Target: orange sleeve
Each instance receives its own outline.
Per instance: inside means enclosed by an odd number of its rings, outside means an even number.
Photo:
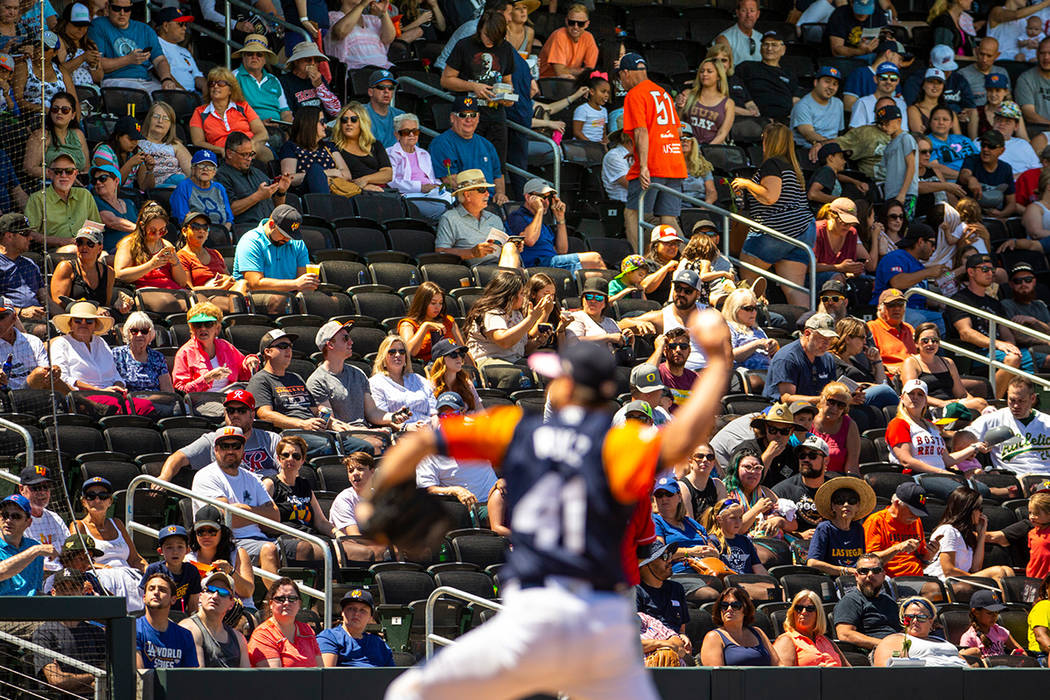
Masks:
[[[602,449],[603,464],[612,495],[620,502],[626,504],[635,503],[649,497],[660,458],[661,441],[658,430],[632,421],[624,425],[612,428],[607,434]]]
[[[567,65],[571,62],[572,52],[571,41],[563,27],[553,33],[550,38],[551,48],[546,59],[548,63],[555,63],[563,65]]]
[[[638,127],[647,125],[645,110],[646,103],[645,98],[632,90],[625,99],[623,109],[623,130],[629,132]]]
[[[895,418],[890,421],[887,427],[885,434],[885,438],[887,445],[891,448],[895,447],[901,444],[911,444],[911,436],[910,425],[904,420],[900,418]]]
[[[442,419],[439,431],[440,439],[443,444],[444,453],[453,458],[463,460],[489,460],[497,469],[501,462],[522,414],[521,407],[507,406],[493,409],[480,414],[458,416]]]
[[[865,548],[867,552],[881,551],[887,548],[889,543],[885,542],[883,523],[883,519],[879,513],[877,513],[867,519],[864,524],[865,538]]]

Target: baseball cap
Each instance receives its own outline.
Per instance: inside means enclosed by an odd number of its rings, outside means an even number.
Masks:
[[[601,277],[591,277],[586,279],[582,290],[582,294],[600,294],[608,298],[608,293],[609,281]]]
[[[875,8],[875,0],[853,0],[852,6],[853,8],[853,12],[857,15],[873,15]]]
[[[629,414],[636,413],[644,414],[648,418],[650,422],[654,419],[652,407],[648,402],[640,400],[633,400],[623,405],[617,412],[617,417],[621,417],[625,422]],[[614,423],[617,421],[614,418]]]
[[[948,404],[944,409],[942,417],[933,422],[938,425],[945,426],[960,421],[967,423],[971,422],[976,417],[976,413],[968,408],[960,402],[954,401]],[[984,439],[987,443],[987,434]],[[957,425],[952,429],[958,429]]]
[[[768,39],[776,41],[784,41],[783,37],[777,31],[773,30],[769,30],[762,34],[762,41]]]
[[[0,216],[0,233],[7,232],[16,232],[28,230],[30,227],[26,218],[22,213],[9,213]]]
[[[672,226],[666,224],[662,224],[653,228],[650,238],[651,242],[672,242],[681,240],[676,229]]]
[[[978,589],[971,595],[970,602],[970,609],[983,609],[994,612],[1000,612],[1006,608],[1002,601],[1000,596],[995,592],[987,589]]]
[[[477,111],[479,107],[477,100],[470,95],[460,95],[455,102],[453,111],[457,112],[460,111]]]
[[[658,368],[654,365],[647,363],[642,363],[633,368],[630,374],[630,386],[638,391],[647,392],[666,388],[661,379]]]
[[[895,119],[901,119],[901,113],[898,106],[890,104],[891,105],[884,105],[876,110],[875,117],[876,123],[887,123]]]
[[[907,234],[902,239],[898,244],[898,248],[909,248],[915,241],[928,239],[936,242],[938,235],[930,226],[920,221],[914,221],[909,223]]]
[[[633,70],[643,70],[647,67],[645,59],[638,53],[634,52],[629,52],[620,58],[618,65],[618,71]]]
[[[648,545],[648,550],[643,558],[639,562],[639,568],[643,567],[662,557],[667,550],[676,551],[678,547],[677,542],[666,543],[657,541]]]
[[[973,254],[967,257],[965,263],[966,269],[974,268],[985,263],[993,264],[993,261],[990,255],[978,253],[977,254]]]
[[[243,389],[236,389],[226,394],[223,404],[225,406],[231,403],[238,402],[243,404],[253,411],[255,408],[255,400],[252,393]]]
[[[901,290],[895,288],[889,287],[882,292],[879,296],[878,301],[879,305],[886,305],[900,302],[901,303],[906,303],[906,298]]]
[[[1023,261],[1017,263],[1011,267],[1009,274],[1010,277],[1017,273],[1022,272],[1033,272],[1034,274],[1034,269],[1030,263],[1024,262]]]
[[[826,441],[814,434],[808,434],[806,438],[795,447],[796,451],[804,449],[812,449],[817,451],[827,457],[830,453],[830,449]]]
[[[839,279],[832,279],[825,282],[820,288],[820,292],[835,292],[845,294],[848,290],[845,282]]]
[[[200,582],[202,588],[211,585],[221,585],[233,593],[234,589],[234,583],[230,577],[225,572],[216,569],[207,574]]]
[[[989,129],[979,136],[978,140],[983,144],[987,144],[993,148],[997,148],[1005,146],[1005,138],[1000,131],[993,129]]]
[[[672,282],[684,284],[699,290],[701,289],[701,284],[699,275],[695,270],[685,269],[676,270],[672,278]]]
[[[467,410],[467,406],[459,393],[452,391],[445,391],[436,398],[436,407],[439,411],[442,408],[453,408],[459,411],[463,411]]]
[[[938,68],[944,71],[954,71],[958,69],[958,65],[954,59],[954,51],[950,46],[942,44],[938,44],[931,49],[929,62],[931,67]]]
[[[50,49],[55,49],[59,43],[59,37],[55,32],[48,30],[44,30],[42,34],[42,42],[45,48]]]
[[[218,165],[217,156],[212,152],[205,149],[200,149],[194,153],[191,160],[191,165],[207,164]]]
[[[835,329],[835,321],[833,317],[826,313],[815,313],[805,322],[805,328],[812,330],[828,338],[837,338],[838,334]]]
[[[911,379],[903,385],[902,394],[907,394],[915,390],[921,390],[924,394],[928,394],[928,385],[923,380],[917,379]]]
[[[79,3],[74,3],[69,10],[69,22],[76,26],[87,26],[91,24],[91,18],[89,9],[85,4]]]
[[[188,534],[185,528],[180,525],[169,525],[158,530],[158,542],[162,544],[166,538],[176,536],[182,537],[188,541]]]
[[[43,465],[35,465],[23,468],[20,474],[20,483],[24,486],[30,486],[47,482],[52,481],[48,467]]]
[[[798,415],[799,413],[808,411],[814,414],[818,413],[818,407],[810,401],[800,400],[791,403],[788,407],[789,411],[793,417]]]
[[[704,233],[710,235],[719,235],[720,231],[714,222],[710,219],[705,218],[697,221],[693,224],[691,231],[693,234],[700,233]]]
[[[550,193],[556,193],[557,191],[546,181],[541,178],[532,178],[525,183],[523,190],[524,194],[544,195]]]
[[[210,505],[205,505],[198,510],[194,516],[193,528],[195,531],[202,527],[212,527],[217,529],[221,529],[224,519],[222,514],[217,507]]]
[[[622,279],[627,274],[638,269],[647,269],[647,264],[644,257],[640,255],[634,254],[626,257],[621,261],[620,272],[614,279]]]
[[[86,222],[77,232],[74,237],[74,239],[87,239],[100,246],[103,242],[103,231],[97,227],[90,224],[90,222]],[[106,166],[104,167],[111,168],[111,166]]]
[[[1019,121],[1023,118],[1021,109],[1017,103],[1012,101],[1004,100],[996,111],[994,115],[1014,119]]]
[[[259,346],[259,354],[262,355],[264,351],[280,339],[285,338],[294,343],[298,338],[298,334],[290,334],[279,328],[268,331],[261,339]]]
[[[898,66],[891,62],[882,62],[876,69],[876,76],[887,74],[900,75],[900,71]],[[896,41],[891,43],[897,43]]]
[[[97,547],[93,538],[87,534],[71,534],[64,540],[60,554],[70,554],[85,551],[95,557],[102,556],[103,552]]]
[[[830,77],[838,80],[842,80],[842,74],[838,69],[832,66],[823,65],[817,72],[815,78]]]
[[[338,332],[344,328],[348,328],[353,325],[353,320],[342,322],[332,320],[327,322],[319,328],[315,336],[315,343],[318,349],[322,351],[325,346]]]
[[[845,197],[838,197],[831,202],[829,206],[831,211],[835,212],[839,219],[848,224],[856,224],[860,222],[857,216],[857,208],[854,201]]]
[[[906,51],[902,45],[897,41],[893,39],[883,39],[878,45],[876,49],[876,55],[880,55],[889,50],[901,55],[905,55]],[[882,71],[882,66],[887,65],[884,63],[879,66],[875,74],[877,74]]]
[[[393,83],[395,86],[400,85],[391,71],[384,69],[372,71],[369,77],[369,87],[373,87],[379,83],[388,81]]]
[[[818,152],[818,158],[821,163],[824,164],[830,156],[839,153],[846,153],[836,141],[829,141],[820,148]]]
[[[615,395],[617,386],[615,381],[616,361],[612,353],[591,343],[578,343],[558,353],[538,352],[529,356],[528,364],[529,368],[541,375],[550,378],[568,377],[576,384],[593,389],[603,398],[610,398]]]
[[[184,23],[193,21],[193,16],[189,15],[185,15],[176,7],[169,6],[155,11],[154,20],[158,26],[166,22],[177,22]]]
[[[95,476],[83,482],[81,490],[82,493],[86,493],[89,488],[95,486],[103,487],[112,493],[112,483],[106,478],[99,476]]]
[[[207,214],[197,211],[191,210],[183,217],[182,225],[185,226],[189,224],[193,221],[199,218],[203,218],[210,223],[210,219]]]
[[[455,352],[466,349],[466,347],[448,338],[444,338],[433,345],[431,352],[431,359],[435,360],[441,357],[447,356]]]
[[[241,428],[234,426],[224,426],[215,432],[215,443],[222,439],[227,439],[231,438],[240,440],[242,443],[246,442],[246,438]]]
[[[278,230],[281,233],[290,238],[295,239],[302,238],[299,229],[302,224],[302,215],[291,205],[283,204],[276,207],[270,215],[270,219]]]
[[[93,165],[90,169],[90,177],[93,183],[96,173],[103,172],[115,178],[118,188],[122,183],[123,179],[121,173],[114,165],[107,163],[99,165]]]
[[[1010,80],[1008,75],[1000,73],[993,73],[986,75],[984,83],[986,89],[1000,88],[1005,89],[1010,89]]]
[[[678,494],[681,490],[678,481],[672,477],[666,476],[661,478],[656,482],[653,490],[654,494],[659,491],[664,491],[673,494]]]
[[[0,505],[8,503],[12,503],[16,505],[24,511],[26,515],[31,517],[32,512],[29,500],[25,497],[19,494],[13,494],[0,501]]]
[[[73,584],[78,586],[82,585],[85,579],[82,573],[73,569],[63,568],[53,575],[52,582],[52,587],[55,588],[62,584]]]
[[[374,600],[371,593],[363,589],[354,589],[344,594],[340,600],[340,609],[350,603],[355,602],[364,603],[374,610]]]
[[[925,506],[927,498],[926,492],[918,483],[912,482],[906,482],[899,485],[896,489],[895,494],[895,498],[905,505],[916,517],[921,517],[929,515],[928,511]]]
[[[944,71],[935,67],[929,67],[924,74],[924,80],[931,80],[929,79],[938,80],[944,82],[946,78]]]
[[[138,122],[133,116],[123,116],[118,119],[113,128],[113,136],[125,135],[140,141],[143,137]],[[215,156],[209,151],[203,150],[198,152],[208,153],[215,163]],[[195,157],[193,163],[197,162]]]

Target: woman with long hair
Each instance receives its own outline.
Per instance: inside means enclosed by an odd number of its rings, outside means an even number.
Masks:
[[[228,272],[224,258],[217,250],[204,247],[209,235],[209,220],[207,216],[196,211],[188,216],[180,231],[177,257],[189,276],[192,289],[229,289],[247,294],[247,284],[245,280],[235,281]]]
[[[252,666],[256,668],[323,668],[323,661],[315,634],[309,625],[296,619],[301,609],[301,594],[298,586],[292,579],[286,577],[275,580],[269,587],[262,612],[267,617],[252,633],[248,646],[249,656]]]
[[[971,119],[968,123],[968,134],[970,138],[975,140],[982,134],[994,128],[996,114],[1004,102],[1011,99],[1011,90],[1009,77],[1006,75],[993,73],[989,75],[999,75],[995,80],[996,85],[986,86],[986,104],[977,107],[977,119]],[[1025,140],[1029,140],[1024,120],[1019,120],[1017,124],[1016,136]]]
[[[767,370],[771,359],[779,348],[779,343],[774,339],[769,338],[757,322],[758,312],[758,300],[751,288],[743,287],[735,290],[726,298],[722,308],[722,314],[730,328],[733,351],[734,364],[743,368],[760,371]]]
[[[541,332],[539,327],[547,318],[555,304],[554,295],[548,295],[537,303],[526,306],[526,289],[524,277],[517,271],[501,270],[496,273],[470,311],[466,319],[467,344],[471,355],[480,368],[490,364],[512,364],[524,359],[527,354],[545,343],[550,334]]]
[[[138,122],[134,117],[126,116],[118,119],[107,140],[96,147],[92,155],[91,162],[93,167],[108,165],[118,168],[123,183],[130,183],[133,179],[137,188],[144,191],[153,188],[154,183],[152,158],[143,153],[139,147],[139,141],[143,139]]]
[[[93,165],[90,172],[93,197],[100,214],[101,222],[104,226],[102,247],[106,252],[113,253],[118,242],[127,235],[135,231],[138,209],[132,199],[121,196],[122,174],[114,165]]]
[[[676,103],[682,122],[690,127],[694,138],[698,144],[723,144],[727,141],[735,119],[735,103],[729,96],[728,77],[722,62],[711,57],[701,60],[691,87],[678,95]]]
[[[162,101],[157,101],[152,104],[143,121],[143,137],[138,144],[143,153],[152,158],[155,187],[163,189],[172,188],[191,174],[191,156],[184,144],[177,138],[175,124],[176,115],[172,106]]]
[[[453,341],[458,345],[464,345],[464,340],[460,330],[451,316],[445,313],[445,294],[440,286],[430,281],[425,281],[416,289],[405,317],[398,322],[397,332],[405,342],[412,357],[424,363],[429,362],[434,345],[443,338]]]
[[[879,407],[896,405],[898,401],[897,393],[886,383],[886,372],[878,346],[867,344],[868,328],[864,321],[851,316],[846,316],[836,322],[836,331],[839,335],[832,342],[828,350],[834,357],[839,376],[844,376],[858,383],[871,385],[864,387],[866,403]]]
[[[82,518],[73,521],[69,527],[69,534],[83,534],[93,539],[97,551],[92,560],[94,572],[105,589],[104,594],[127,597],[129,611],[142,610],[142,592],[137,588],[147,564],[137,551],[134,542],[121,520],[109,516],[109,510],[112,506],[114,489],[111,482],[103,477],[93,477],[83,483],[81,491],[81,505],[85,514]]]
[[[675,228],[665,224],[661,224],[653,228],[650,237],[650,242],[645,253],[645,259],[650,271],[642,280],[640,287],[648,298],[662,300],[670,298],[672,287],[673,273],[680,263],[680,252],[682,240]]]
[[[401,12],[401,32],[399,39],[407,43],[411,43],[419,40],[430,41],[438,41],[439,33],[443,35],[446,29],[446,21],[438,0],[405,0],[398,5]]]
[[[230,576],[234,584],[234,592],[240,599],[243,607],[255,610],[253,597],[255,586],[254,581],[255,577],[250,558],[246,552],[235,544],[232,532],[225,522],[221,512],[215,506],[205,505],[198,510],[194,516],[194,522],[189,534],[189,551],[185,557],[185,561],[194,565],[200,573],[202,578],[212,571],[217,570]],[[260,566],[266,568],[265,560],[260,556]]]
[[[722,66],[727,77],[728,89],[728,94],[734,103],[735,117],[760,117],[760,112],[753,100],[746,86],[740,78],[735,75],[735,69],[731,47],[727,44],[714,43],[707,50],[706,59],[716,59]]]
[[[860,198],[855,201],[858,223],[855,227],[860,241],[868,253],[868,258],[865,265],[865,271],[873,275],[877,268],[879,258],[878,247],[878,241],[883,229],[882,224],[876,220],[876,213],[874,205],[868,199]]]
[[[816,236],[815,221],[810,211],[803,187],[804,180],[796,155],[791,129],[784,124],[772,123],[763,128],[762,140],[764,161],[751,179],[736,177],[729,183],[736,194],[746,193],[747,211],[754,220],[812,247]],[[773,267],[777,274],[799,285],[804,285],[809,259],[804,250],[786,242],[775,239],[756,229],[749,232],[742,248],[741,259],[764,270]],[[808,305],[808,296],[798,289],[782,288],[789,304]],[[742,276],[746,279],[754,279],[756,274],[743,269]]]
[[[230,384],[240,381],[247,381],[261,364],[257,355],[244,356],[231,343],[219,337],[222,332],[221,321],[224,313],[211,301],[202,301],[187,309],[186,316],[191,335],[190,339],[177,351],[172,374],[175,388],[181,392],[220,391]]]
[[[921,133],[928,133],[930,128],[930,120],[934,107],[945,106],[944,91],[946,80],[945,74],[937,68],[928,68],[925,73],[917,98],[907,109],[908,122],[912,130],[918,131],[921,125]],[[960,126],[953,114],[951,133],[956,134],[961,134]]]
[[[972,56],[977,40],[973,17],[968,14],[974,4],[974,0],[935,0],[932,5],[928,14],[927,22],[933,31],[933,45],[948,45],[959,56]]]
[[[535,37],[535,30],[532,23],[529,19],[529,14],[541,6],[539,0],[518,0],[514,4],[507,27],[506,41],[515,49],[522,58],[528,59],[533,51],[533,44]]]
[[[204,104],[196,108],[189,122],[190,141],[195,147],[211,151],[219,156],[223,156],[226,138],[234,131],[239,131],[252,139],[256,156],[260,162],[270,162],[274,156],[267,146],[268,132],[260,117],[245,99],[238,81],[230,69],[221,66],[211,69],[207,76],[207,93]]]
[[[936,543],[939,547],[937,556],[925,567],[924,574],[943,580],[947,577],[963,577],[967,576],[988,577],[998,580],[1014,574],[1012,568],[1007,566],[983,567],[988,519],[982,510],[983,499],[980,493],[968,486],[959,486],[948,495],[943,516],[930,537],[931,544]]]
[[[718,595],[712,616],[717,628],[707,633],[703,640],[700,656],[700,665],[707,667],[740,666],[775,666],[779,664],[778,653],[762,630],[754,625],[755,606],[745,589],[737,586],[728,586]]]
[[[350,172],[341,154],[333,151],[326,140],[327,130],[323,112],[319,106],[304,106],[296,111],[288,138],[279,153],[282,175],[291,177],[291,183],[297,193],[330,193],[329,178],[338,177],[349,179]]]
[[[133,284],[136,288],[153,287],[168,289],[189,288],[189,276],[177,257],[176,248],[164,238],[168,230],[168,214],[164,207],[156,202],[148,201],[141,208],[134,232],[125,237],[118,243],[114,260],[114,270],[118,280]]]
[[[951,131],[956,119],[954,112],[947,105],[939,104],[931,108],[929,119],[929,133],[927,137],[931,145],[931,168],[944,179],[954,182],[957,178],[963,161],[967,156],[979,155],[979,146],[969,137]]]
[[[537,347],[542,348],[558,348],[564,342],[569,325],[573,321],[573,316],[563,310],[558,302],[556,286],[552,278],[544,273],[534,273],[529,278],[526,284],[526,304],[534,306],[541,303],[547,297],[553,298],[554,302],[550,311],[540,323],[547,323],[554,332],[546,334],[547,340]],[[546,327],[541,327],[541,332],[545,331]]]
[[[271,497],[279,512],[279,522],[299,530],[326,538],[333,537],[333,526],[324,513],[308,480],[299,474],[306,459],[307,444],[300,436],[282,436],[275,448],[278,465],[278,474],[261,479],[263,486]],[[294,562],[316,563],[322,560],[324,555],[318,546],[304,540],[288,536],[282,536],[277,539],[285,562],[294,567]]]
[[[466,405],[469,413],[482,410],[483,406],[468,372],[464,368],[470,358],[465,345],[452,340],[444,339],[435,344],[433,352],[433,361],[427,372],[427,377],[433,388],[434,397],[438,397],[447,392],[456,392]]]
[[[87,170],[89,161],[89,154],[86,136],[79,126],[78,117],[78,102],[74,94],[67,92],[57,92],[52,97],[50,106],[45,116],[44,128],[35,130],[29,134],[22,166],[29,177],[39,179],[44,177],[44,167],[60,154],[69,155],[80,172]]]
[[[333,140],[349,171],[349,178],[363,190],[374,191],[383,191],[393,178],[393,169],[386,151],[373,135],[370,118],[363,105],[357,102],[349,102],[341,108],[337,116]]]
[[[1026,232],[1031,239],[1037,240],[1050,237],[1050,171],[1044,170],[1039,175],[1037,190],[1038,198],[1026,206],[1022,219],[1023,224]]]
[[[761,485],[765,470],[762,460],[749,449],[740,449],[734,453],[726,470],[723,481],[729,498],[735,499],[742,509],[740,533],[750,536],[774,536],[783,532],[797,530],[797,521],[788,521],[776,511],[778,499],[771,489]]]
[[[811,427],[810,432],[824,440],[829,445],[829,453],[825,468],[829,472],[859,474],[860,433],[856,423],[847,415],[852,399],[851,391],[843,383],[835,381],[826,385],[821,392],[818,404],[818,412]]]
[[[990,449],[984,442],[975,442],[963,449],[953,453],[949,452],[937,426],[928,417],[928,391],[926,383],[918,379],[912,379],[904,384],[896,417],[890,421],[884,436],[891,451],[890,460],[916,472],[939,474],[950,474],[947,468],[974,457],[977,452],[986,452]]]
[[[682,133],[681,141],[682,153],[687,165],[687,176],[683,182],[683,191],[713,204],[717,201],[717,192],[713,176],[713,166],[701,153],[698,142],[694,136]]]
[[[908,222],[903,204],[895,199],[889,199],[882,206],[878,219],[882,226],[878,239],[878,254],[880,258],[897,249],[899,241],[906,236]]]
[[[784,631],[775,641],[773,645],[779,660],[778,666],[850,667],[851,666],[834,642],[827,636],[828,623],[821,599],[813,590],[801,590],[794,596],[786,613],[784,623]]]
[[[373,374],[368,380],[376,407],[385,412],[397,413],[406,408],[410,413],[409,421],[416,424],[426,423],[436,412],[436,397],[430,384],[425,377],[415,373],[404,340],[398,335],[390,334],[381,342],[373,366]]]
[[[64,70],[69,73],[74,85],[94,88],[98,90],[104,75],[101,65],[101,55],[95,43],[87,37],[89,22],[71,21],[72,3],[65,8],[54,30],[66,48],[66,56],[60,58]]]

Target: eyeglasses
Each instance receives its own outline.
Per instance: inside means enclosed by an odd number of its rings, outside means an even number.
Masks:
[[[2,511],[0,514],[0,519],[6,520],[10,520],[19,521],[25,519],[26,517],[24,513],[16,511]]]
[[[805,450],[797,452],[797,457],[800,459],[811,460],[815,460],[816,458],[825,456],[821,453],[816,451]]]
[[[567,18],[566,23],[567,26],[580,27],[585,27],[588,23],[589,20],[568,20]]]
[[[731,609],[736,610],[742,610],[744,606],[742,602],[733,600],[735,601],[724,601],[720,603],[720,608],[723,610],[727,610]]]
[[[290,350],[292,347],[291,343],[283,342],[268,346],[272,349],[277,349],[282,351],[286,350]]]
[[[52,105],[49,110],[51,114],[61,114],[66,115],[72,113],[73,108],[67,105]]]
[[[251,159],[255,158],[257,154],[255,151],[241,152],[233,151],[231,150],[230,152],[240,157],[247,159]]]
[[[1034,282],[1035,280],[1034,276],[1025,276],[1023,277],[1016,277],[1011,280],[1012,283],[1021,284],[1026,284]]]
[[[858,567],[856,570],[857,574],[862,575],[870,575],[879,574],[883,572],[884,568],[880,566],[878,567]]]
[[[761,462],[756,462],[752,463],[741,463],[738,467],[739,470],[754,471],[763,469],[763,466]]]
[[[920,344],[925,345],[930,345],[939,344],[940,340],[939,338],[921,338],[919,341]]]
[[[793,432],[792,428],[788,427],[779,427],[767,425],[766,429],[768,433],[779,435],[789,435]]]
[[[398,131],[398,134],[404,136],[418,136],[421,131],[417,128],[415,129],[403,129]]]
[[[920,148],[917,152],[921,155],[928,155],[932,154],[932,149],[924,149]]]
[[[229,87],[229,83],[224,80],[216,80],[209,83],[209,87]]]
[[[216,536],[220,534],[220,530],[215,528],[207,527],[196,528],[195,532],[199,536]]]
[[[297,602],[301,599],[297,596],[287,595],[289,596],[274,596],[271,600],[276,603],[281,604],[291,604]]]
[[[161,121],[170,121],[171,118],[165,112],[159,111],[154,113],[151,117],[152,120]]]
[[[147,335],[151,332],[149,328],[128,328],[128,332],[133,335]]]
[[[208,585],[205,589],[208,593],[214,594],[219,596],[222,598],[226,598],[231,597],[231,590],[217,586],[212,585]]]
[[[456,113],[459,118],[466,119],[470,119],[477,118],[479,114],[477,111],[462,111]]]
[[[757,311],[757,305],[746,305],[739,307],[739,310],[746,312],[753,312]]]
[[[676,342],[672,343],[667,343],[665,347],[670,350],[684,350],[689,348],[689,343],[683,342]]]
[[[599,293],[587,293],[583,295],[583,299],[587,301],[597,302],[598,301],[605,301],[606,296]]]
[[[805,605],[802,604],[794,606],[797,613],[814,613],[817,611],[817,607],[813,605]]]
[[[112,495],[108,492],[101,492],[97,491],[93,492],[85,493],[83,497],[85,501],[108,500]]]
[[[828,398],[824,401],[830,406],[834,406],[840,408],[845,408],[848,404],[840,399]]]
[[[348,114],[350,115],[345,115],[340,118],[340,124],[354,123],[358,123],[359,117],[355,114]]]
[[[845,297],[841,295],[824,295],[820,297],[820,301],[824,303],[837,303],[841,302]]]
[[[133,10],[131,5],[121,6],[110,4],[109,8],[111,12],[120,13],[129,13]]]
[[[830,503],[833,505],[859,505],[860,499],[858,495],[852,494],[853,495],[840,496],[832,498]]]
[[[887,215],[887,219],[894,220],[900,220],[904,218],[904,217],[903,213],[892,213]]]
[[[298,452],[281,452],[279,455],[280,458],[285,459],[289,459],[302,460],[302,454]]]
[[[715,459],[715,455],[712,453],[696,453],[692,455],[691,460],[696,462],[705,461],[712,461]]]
[[[389,348],[387,352],[388,355],[406,355],[407,353],[406,348]]]
[[[88,248],[93,248],[96,244],[95,242],[90,240],[84,239],[77,239],[75,242],[76,247],[81,248],[81,247]]]
[[[55,175],[62,176],[74,176],[77,172],[77,168],[51,168],[51,172]]]
[[[218,441],[215,443],[215,447],[220,450],[227,451],[233,451],[238,450],[244,445],[239,441],[235,442],[231,441]]]
[[[199,168],[202,170],[208,169],[211,170],[215,170],[218,168],[215,164],[208,162],[199,163],[191,166],[195,168]]]

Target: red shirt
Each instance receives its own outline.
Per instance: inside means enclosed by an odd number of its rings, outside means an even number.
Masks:
[[[652,507],[650,498],[640,500],[637,504],[629,522],[624,537],[622,551],[622,560],[627,580],[630,586],[637,586],[640,582],[640,576],[638,564],[637,548],[641,546],[651,544],[656,541],[655,527],[652,518]]]
[[[276,625],[275,620],[271,617],[257,627],[248,642],[249,659],[253,667],[263,660],[276,658],[280,659],[280,668],[318,668],[317,660],[321,653],[314,632],[306,623],[295,622],[296,631],[294,640],[288,640]]]
[[[214,109],[211,103],[198,107],[190,118],[190,126],[201,128],[203,132],[207,143],[224,148],[226,140],[230,133],[238,131],[243,133],[250,138],[254,136],[249,122],[260,118],[247,102],[237,103],[230,102],[224,114],[220,115]]]
[[[681,149],[680,133],[681,127],[673,100],[665,90],[647,78],[628,92],[624,102],[623,130],[630,135],[636,127],[648,128],[648,165],[651,177],[672,178],[686,178],[687,172]],[[628,181],[639,178],[638,148],[634,147],[634,158],[627,176]]]
[[[1015,195],[1017,203],[1022,206],[1026,206],[1038,199],[1038,181],[1042,171],[1040,167],[1024,171],[1016,180],[1015,185]]]
[[[1028,534],[1028,540],[1030,555],[1026,570],[1027,577],[1043,579],[1050,573],[1050,525],[1031,529]]]

